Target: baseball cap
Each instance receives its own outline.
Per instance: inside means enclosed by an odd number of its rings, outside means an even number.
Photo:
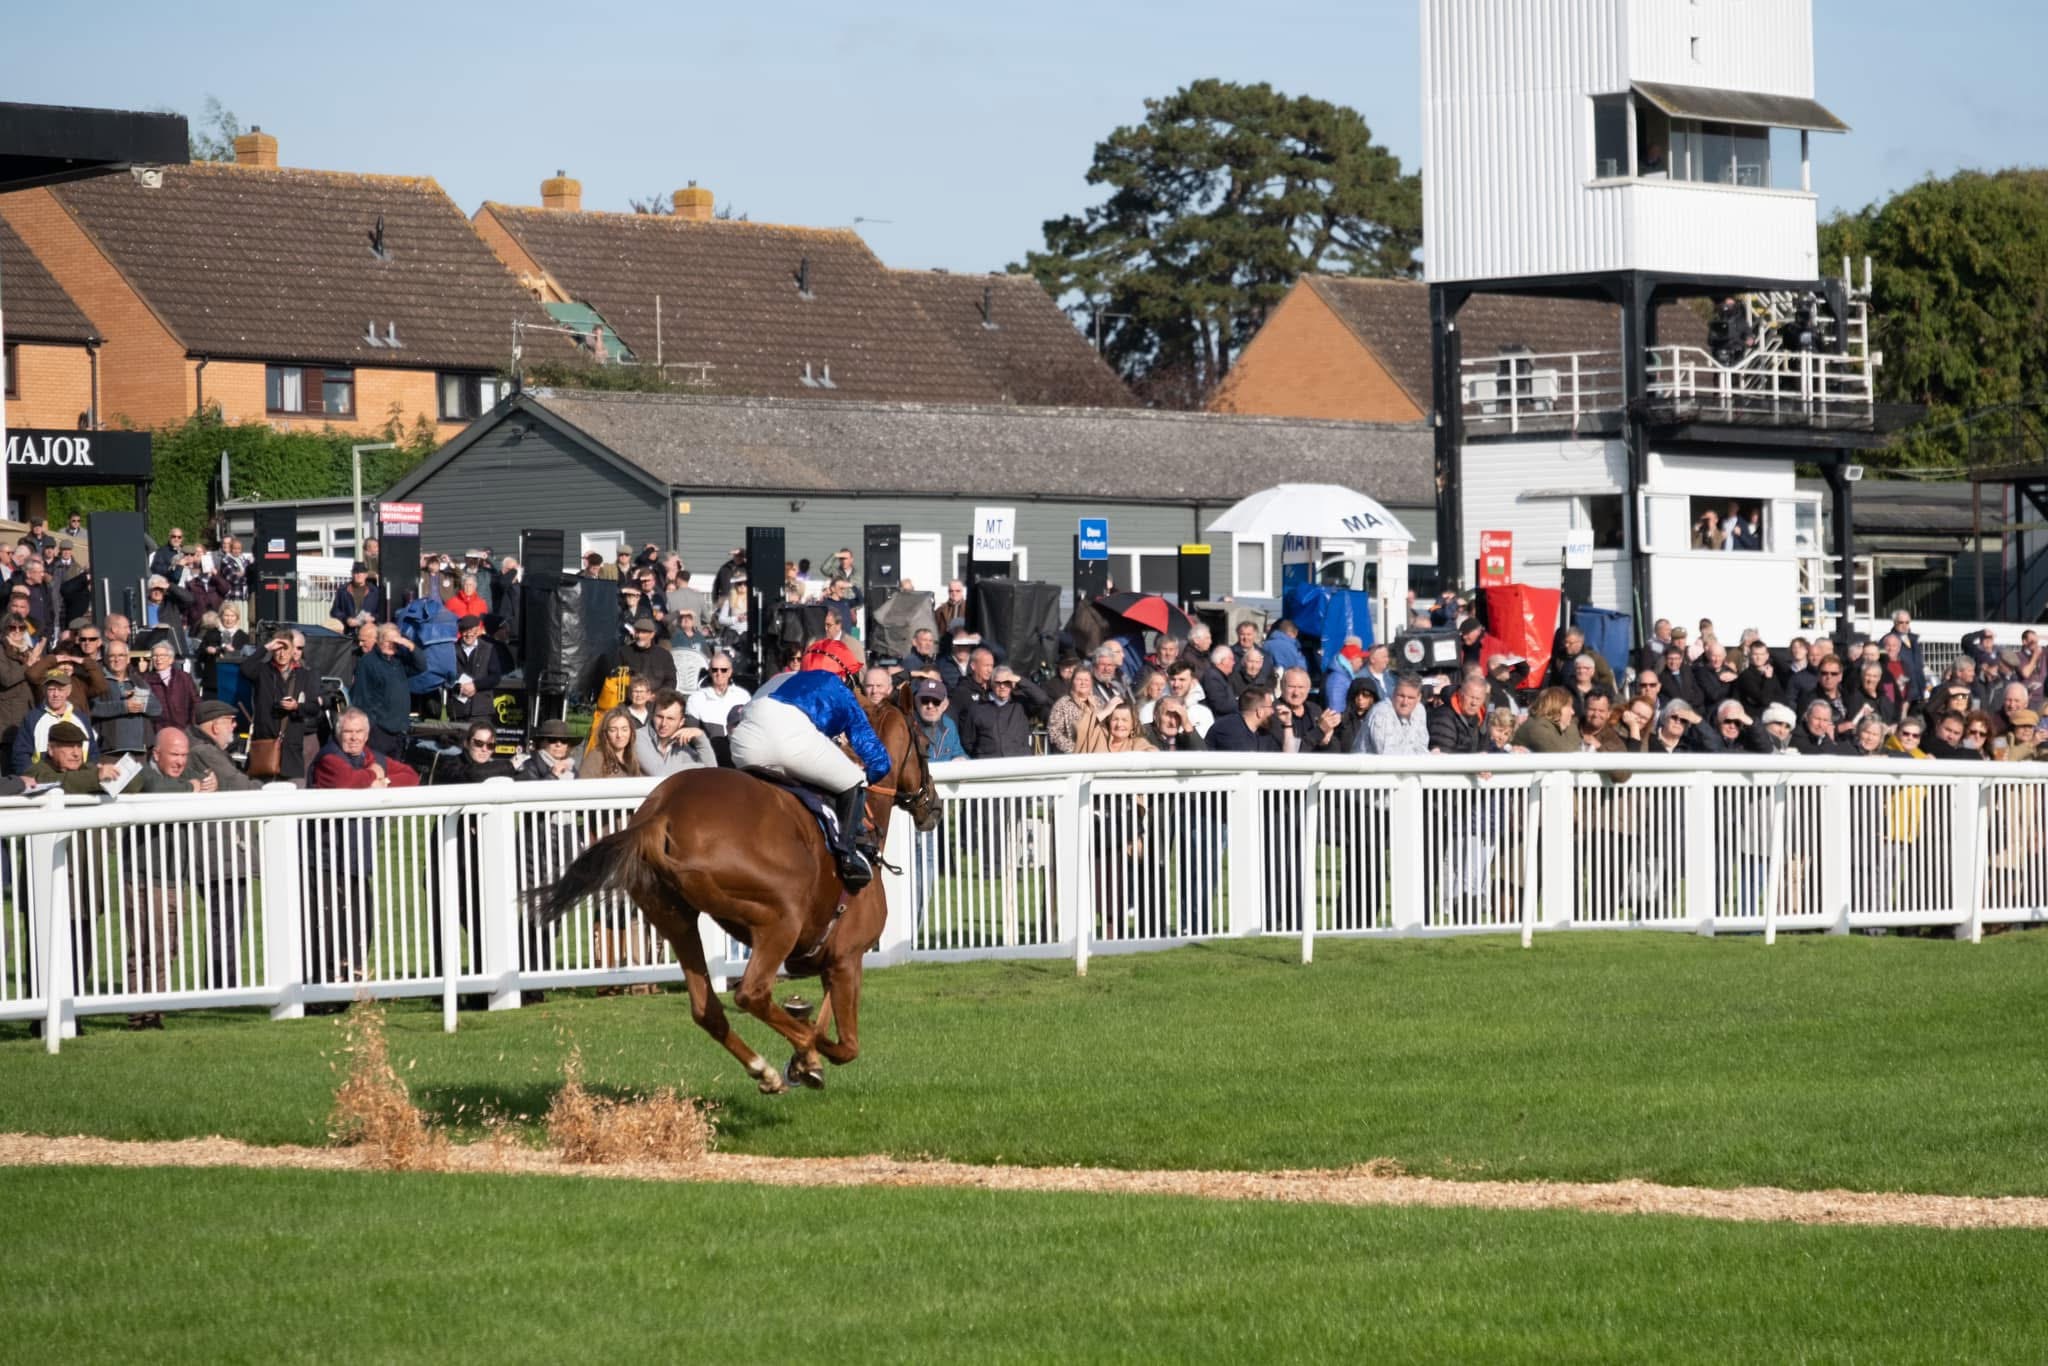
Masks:
[[[953,636],[951,642],[952,649],[979,647],[982,643],[981,636],[972,632],[960,632]]]
[[[913,686],[913,694],[916,701],[945,700],[947,696],[944,686],[937,679],[917,679]]]

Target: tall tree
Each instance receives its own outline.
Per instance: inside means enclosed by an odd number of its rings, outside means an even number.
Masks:
[[[227,109],[217,96],[207,95],[202,116],[188,124],[189,157],[192,161],[229,162],[235,160],[234,139],[248,130],[231,110]]]
[[[2041,417],[2048,409],[2048,171],[2015,169],[1988,174],[1968,170],[1943,180],[1929,179],[1859,213],[1838,215],[1821,228],[1822,262],[1873,257],[1873,343],[1885,356],[1877,377],[1880,400],[1926,404],[1928,420],[1905,436],[1897,452],[1903,462],[1915,465],[1957,465],[1973,455],[1980,460],[2004,442],[2039,442]]]
[[[1110,190],[1104,203],[1043,224],[1045,250],[1029,254],[1024,266],[1057,298],[1078,300],[1069,309],[1141,394],[1164,406],[1198,407],[1270,310],[1305,271],[1401,277],[1413,274],[1420,237],[1420,178],[1403,174],[1399,159],[1374,141],[1364,117],[1348,106],[1207,78],[1147,104],[1143,123],[1118,128],[1096,147],[1087,182]]]

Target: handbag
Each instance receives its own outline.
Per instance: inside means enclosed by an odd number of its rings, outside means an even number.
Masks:
[[[275,779],[281,777],[282,741],[281,736],[263,739],[252,739],[249,743],[246,771],[249,777],[260,779]]]

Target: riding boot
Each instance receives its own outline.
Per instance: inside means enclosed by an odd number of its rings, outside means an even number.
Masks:
[[[841,878],[849,890],[857,890],[873,879],[872,867],[860,850],[859,843],[865,808],[865,784],[857,784],[833,798],[837,829],[834,852]]]

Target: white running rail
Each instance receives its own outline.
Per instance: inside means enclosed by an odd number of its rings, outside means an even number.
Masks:
[[[1090,956],[1246,936],[1285,936],[1311,961],[1317,937],[1513,933],[1592,928],[1672,929],[1705,934],[1939,925],[1974,940],[1986,923],[2048,922],[2048,766],[1789,757],[1509,756],[1405,760],[1195,754],[1063,757],[940,764],[935,770],[946,812],[939,831],[919,837],[900,816],[890,830],[889,921],[874,963],[1058,956],[1085,972]],[[438,997],[452,1031],[458,994],[484,994],[493,1008],[517,1008],[522,990],[680,980],[673,956],[624,901],[587,903],[544,932],[521,919],[519,893],[554,878],[587,842],[624,822],[653,785],[644,780],[345,793],[270,789],[254,794],[0,803],[0,1019],[40,1019],[51,1052],[84,1014],[264,1006],[280,1019],[357,995]],[[707,959],[720,980],[744,971],[745,950],[702,921]]]

